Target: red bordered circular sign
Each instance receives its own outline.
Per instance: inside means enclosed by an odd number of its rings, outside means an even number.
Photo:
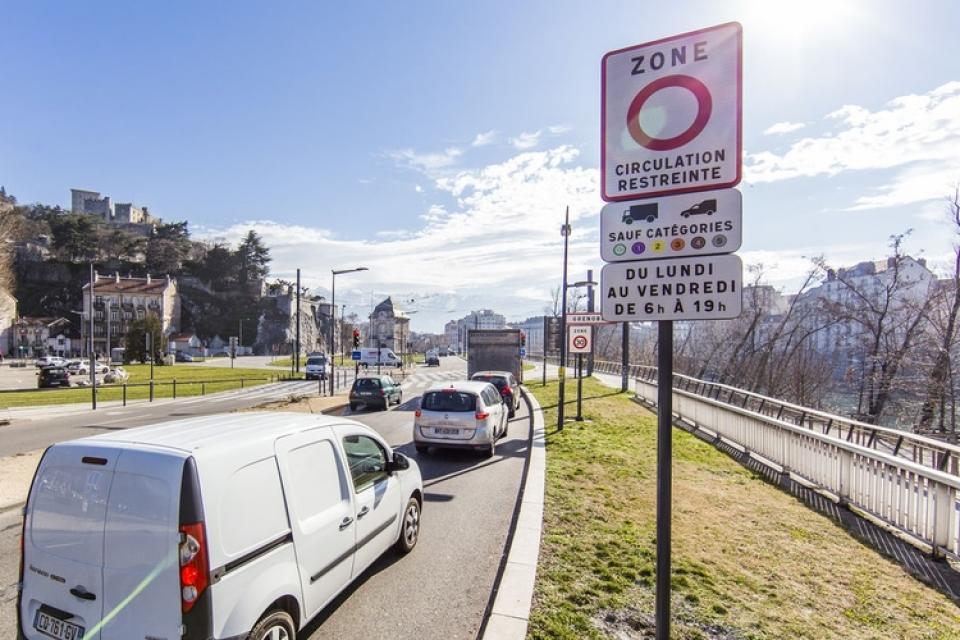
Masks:
[[[702,81],[690,76],[680,74],[665,76],[656,80],[643,88],[632,101],[627,112],[627,124],[630,135],[640,145],[653,151],[663,151],[678,148],[690,142],[699,135],[708,122],[712,111],[712,99],[709,91]],[[655,138],[647,134],[642,128],[639,121],[639,114],[646,101],[659,90],[674,87],[686,89],[694,95],[698,104],[697,115],[692,124],[682,133],[671,138]]]

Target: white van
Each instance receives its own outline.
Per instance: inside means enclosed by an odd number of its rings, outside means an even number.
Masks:
[[[422,480],[417,464],[389,447],[373,430],[347,419],[294,413],[253,412],[201,417],[111,433],[53,445],[45,451],[35,475],[24,512],[22,561],[17,606],[19,633],[27,639],[94,640],[295,639],[300,629],[391,545],[406,554],[417,544],[422,502]]]
[[[376,366],[378,363],[378,350],[379,352],[379,364],[383,366],[401,366],[401,358],[389,348],[360,348],[361,356],[359,362],[363,367]]]

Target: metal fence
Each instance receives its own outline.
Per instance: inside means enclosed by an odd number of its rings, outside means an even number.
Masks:
[[[840,502],[854,507],[928,545],[934,555],[960,555],[960,506],[959,447],[922,436],[859,422],[802,407],[724,385],[675,374],[673,381],[673,409],[675,417],[780,468],[790,474],[836,497]],[[657,404],[656,368],[639,366],[635,379],[637,397],[651,406]]]

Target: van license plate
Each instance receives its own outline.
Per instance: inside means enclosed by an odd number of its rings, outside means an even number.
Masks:
[[[35,617],[34,628],[43,634],[59,640],[82,640],[84,633],[84,628],[80,626],[57,618],[38,610]]]

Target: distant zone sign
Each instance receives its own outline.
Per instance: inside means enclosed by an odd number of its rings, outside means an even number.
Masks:
[[[737,251],[742,243],[742,197],[737,189],[723,189],[653,199],[606,204],[601,211],[601,258],[607,262],[619,262],[727,253]]]
[[[616,263],[604,265],[601,277],[602,315],[609,321],[708,320],[736,318],[742,313],[742,262],[738,256],[730,254],[647,262]]]
[[[741,179],[742,131],[742,28],[737,22],[717,26],[611,52],[605,55],[602,62],[602,161],[602,198],[608,202],[735,186]]]
[[[568,340],[569,352],[574,354],[581,353],[590,353],[591,347],[591,328],[587,325],[575,325],[568,328],[569,342]]]

